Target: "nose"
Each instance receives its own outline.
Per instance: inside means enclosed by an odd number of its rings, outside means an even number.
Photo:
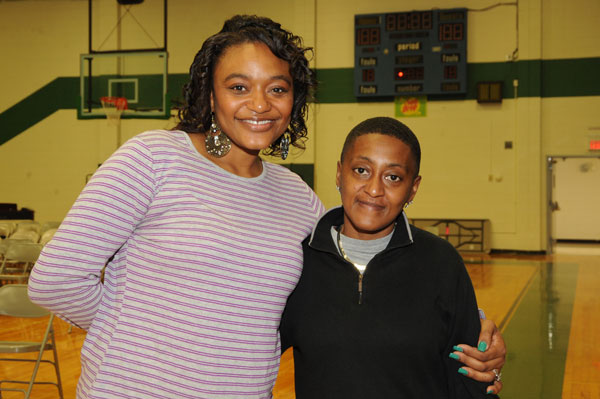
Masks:
[[[371,196],[372,197],[377,197],[383,195],[384,189],[383,182],[376,176],[374,176],[366,183],[365,188],[365,192]]]
[[[271,105],[267,96],[263,91],[259,90],[255,90],[252,94],[249,101],[248,108],[254,112],[261,113],[269,111],[271,107]]]

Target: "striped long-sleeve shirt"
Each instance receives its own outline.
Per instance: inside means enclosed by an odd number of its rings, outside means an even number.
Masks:
[[[104,398],[269,398],[277,374],[280,356],[279,323],[288,296],[295,287],[302,270],[301,242],[309,233],[324,208],[315,194],[297,175],[278,165],[263,162],[263,173],[255,178],[242,178],[220,168],[199,154],[186,133],[179,131],[150,131],[137,136],[127,142],[100,167],[78,198],[51,242],[47,244],[32,272],[29,284],[30,298],[62,318],[89,331],[81,354],[82,371],[77,391],[79,399]],[[106,264],[103,283],[101,271]]]

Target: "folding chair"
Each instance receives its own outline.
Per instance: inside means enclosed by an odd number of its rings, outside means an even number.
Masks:
[[[42,248],[42,244],[37,244],[15,240],[4,240],[9,241],[6,246],[2,261],[0,264],[0,281],[12,281],[27,282],[30,270],[40,254]]]
[[[0,237],[5,238],[9,237],[13,232],[15,229],[15,225],[14,223],[6,222],[0,222]]]
[[[33,230],[17,230],[8,238],[11,239],[18,240],[22,240],[31,242],[36,243],[39,241],[40,235],[39,233]]]
[[[52,238],[58,229],[56,228],[50,228],[46,230],[45,230],[40,239],[39,242],[42,246],[45,246]]]
[[[60,226],[61,222],[57,221],[49,221],[42,224],[41,225],[40,230],[40,234],[42,234],[42,235],[48,230],[52,229],[56,229]]]
[[[0,315],[22,318],[35,318],[49,315],[48,323],[42,340],[38,342],[12,341],[0,341],[0,353],[4,354],[11,353],[29,353],[38,352],[37,359],[7,358],[0,358],[0,361],[21,362],[33,362],[35,363],[31,376],[29,380],[0,380],[0,396],[3,391],[21,392],[25,394],[25,399],[29,399],[34,384],[48,384],[56,386],[58,390],[60,398],[63,399],[63,391],[60,376],[53,325],[53,321],[54,315],[45,309],[38,306],[31,302],[27,293],[27,285],[23,284],[11,284],[0,287]],[[57,382],[41,381],[35,381],[38,370],[41,363],[49,363],[53,365],[55,370]],[[2,385],[7,383],[14,384],[27,384],[27,389],[9,388],[3,388]],[[48,360],[42,359],[43,353],[47,350],[52,350],[54,360]]]
[[[3,259],[9,244],[10,244],[11,240],[7,238],[0,240],[0,259]]]
[[[17,223],[17,226],[16,231],[33,231],[39,234],[40,234],[41,226],[39,222],[32,221],[28,220],[29,221],[22,221]]]
[[[0,256],[3,258],[10,244],[17,242],[30,242],[32,241],[17,239],[6,238],[2,240],[0,240]]]

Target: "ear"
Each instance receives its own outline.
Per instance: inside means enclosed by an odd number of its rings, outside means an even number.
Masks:
[[[418,189],[420,185],[421,179],[422,179],[420,175],[413,180],[411,191],[409,198],[407,199],[407,203],[413,200],[417,193]]]
[[[339,160],[337,163],[336,181],[336,185],[337,187],[341,187],[342,168],[341,162]]]

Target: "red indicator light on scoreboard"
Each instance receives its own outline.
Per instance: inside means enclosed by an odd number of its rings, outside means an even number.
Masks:
[[[589,149],[592,150],[596,151],[600,150],[600,139],[596,140],[590,140]]]
[[[424,66],[419,66],[417,67],[405,67],[395,68],[394,72],[396,80],[424,80]]]

